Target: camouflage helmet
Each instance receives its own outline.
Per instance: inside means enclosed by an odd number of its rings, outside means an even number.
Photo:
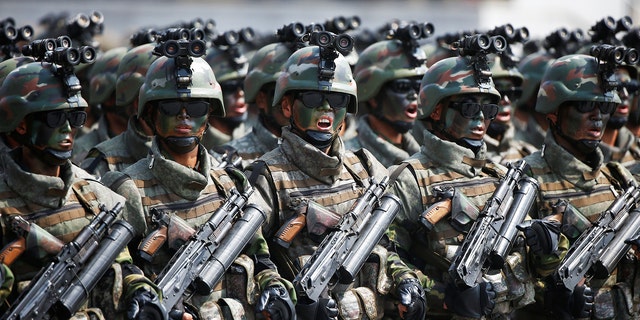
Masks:
[[[221,88],[211,68],[203,58],[199,57],[192,57],[192,62],[190,66],[192,77],[190,85],[187,88],[186,92],[179,92],[176,81],[175,71],[175,59],[162,56],[157,59],[150,65],[146,75],[145,80],[140,89],[138,100],[138,116],[144,115],[145,103],[156,100],[171,99],[200,98],[209,99],[212,109],[211,115],[216,116],[224,117],[225,112]]]
[[[15,69],[21,66],[35,61],[35,59],[29,56],[16,56],[18,57],[13,57],[6,60],[0,62],[0,86],[8,74]]]
[[[212,46],[207,49],[207,53],[204,58],[211,67],[219,83],[224,82],[229,80],[242,79],[247,75],[248,68],[248,64],[246,61],[246,56],[242,55],[240,57],[234,58],[228,51]],[[237,64],[233,62],[237,58]]]
[[[253,56],[248,65],[248,73],[244,80],[245,101],[248,103],[254,103],[258,93],[265,84],[271,83],[275,83],[281,73],[281,68],[294,51],[291,47],[282,43],[271,43],[259,49]]]
[[[422,64],[416,67],[413,63],[413,57],[409,57],[400,40],[387,40],[374,43],[368,47],[361,53],[354,70],[354,77],[358,86],[358,98],[362,101],[366,101],[374,98],[386,82],[396,79],[423,76],[427,69],[426,64]],[[417,57],[426,60],[426,54],[423,49],[419,47],[415,49]]]
[[[107,100],[115,91],[117,74],[115,74],[123,57],[127,51],[127,47],[116,47],[106,52],[99,57],[97,59],[89,70],[87,75],[89,80],[90,90],[89,89],[88,103],[92,105],[100,104]]]
[[[541,113],[547,114],[556,112],[559,106],[566,101],[588,101],[609,102],[622,103],[615,89],[605,93],[602,88],[600,77],[598,71],[598,61],[594,57],[581,54],[572,54],[557,59],[548,67],[541,81],[540,88],[538,92],[535,110]]]
[[[550,55],[546,53],[538,52],[529,55],[522,59],[518,65],[518,71],[523,75],[522,93],[520,98],[517,103],[518,107],[525,104],[532,98],[535,98],[544,73],[549,65],[553,62],[554,58]]]
[[[116,83],[116,106],[127,106],[132,104],[139,94],[139,90],[144,82],[147,71],[152,62],[156,60],[158,56],[153,54],[155,44],[149,43],[130,48],[124,56],[123,56],[116,72],[117,76]]]
[[[273,106],[279,104],[286,93],[290,91],[305,90],[326,91],[344,93],[351,96],[347,112],[356,114],[357,110],[357,87],[349,64],[342,54],[338,53],[338,57],[334,60],[335,66],[335,71],[330,81],[320,80],[318,66],[320,62],[320,47],[316,46],[310,46],[299,49],[290,56],[283,67],[283,71],[280,75],[277,81],[274,96]]]
[[[484,93],[493,96],[497,102],[501,97],[500,93],[496,90],[492,79],[489,77],[490,83],[482,85],[477,82],[473,66],[470,65],[470,58],[466,57],[451,57],[439,61],[430,67],[422,78],[419,98],[418,119],[423,119],[429,116],[433,111],[440,101],[448,97],[461,94]]]
[[[0,118],[4,119],[0,123],[0,132],[9,132],[15,129],[21,120],[28,114],[45,111],[74,108],[84,108],[88,107],[87,102],[83,99],[79,90],[70,96],[67,95],[67,89],[62,78],[54,74],[53,65],[48,63],[37,62],[33,62],[17,68],[8,74],[0,89]]]
[[[490,68],[491,73],[493,79],[500,78],[509,78],[513,80],[515,86],[521,86],[523,82],[524,78],[522,74],[518,70],[516,67],[506,67],[502,61],[501,56],[493,54],[495,55],[491,55]]]

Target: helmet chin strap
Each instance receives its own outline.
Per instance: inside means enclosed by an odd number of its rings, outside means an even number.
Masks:
[[[301,137],[306,141],[321,150],[324,150],[330,146],[337,135],[331,133],[314,130],[306,130],[302,131],[294,124],[292,119],[290,117],[290,124],[292,131]]]
[[[456,138],[447,132],[445,130],[443,121],[435,121],[435,125],[436,129],[440,132],[440,134],[448,140],[457,144],[462,147],[469,149],[476,155],[480,150],[484,143],[483,139]]]
[[[577,140],[569,137],[563,133],[559,126],[553,123],[552,124],[553,129],[554,127],[554,132],[559,136],[566,140],[568,143],[577,147],[578,151],[585,155],[592,153],[597,149],[601,141],[602,140],[597,140],[581,139]]]
[[[26,146],[40,159],[45,163],[49,165],[56,166],[60,166],[67,162],[72,156],[72,150],[64,151],[56,150],[48,147],[43,149],[38,148],[32,144],[28,143]]]
[[[180,137],[171,136],[167,137],[160,137],[161,140],[165,142],[166,146],[173,152],[179,154],[183,154],[187,153],[191,151],[198,146],[200,141],[199,137],[194,136],[184,137]]]

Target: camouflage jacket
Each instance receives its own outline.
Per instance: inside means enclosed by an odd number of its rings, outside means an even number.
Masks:
[[[241,123],[239,126],[234,129],[231,135],[228,135],[222,132],[210,125],[208,127],[204,134],[201,142],[207,150],[211,150],[215,147],[223,145],[233,140],[238,139],[245,135],[247,133],[248,129],[245,123]]]
[[[104,115],[99,118],[98,122],[92,126],[91,131],[83,135],[76,140],[74,144],[73,151],[72,162],[79,165],[86,157],[90,149],[98,144],[111,138],[108,131],[108,125],[106,121],[106,117]]]
[[[501,140],[499,141],[486,134],[484,138],[487,148],[488,158],[492,160],[493,162],[505,165],[509,162],[512,162],[520,159],[538,150],[537,148],[527,142],[515,139],[515,127],[510,125],[506,131],[505,131]]]
[[[411,134],[407,133],[403,134],[402,143],[401,147],[394,145],[378,135],[371,127],[367,120],[368,116],[364,116],[358,119],[357,126],[358,135],[353,138],[345,141],[345,149],[355,151],[361,148],[365,148],[369,151],[386,167],[397,164],[401,161],[406,159],[413,154],[419,151],[420,147]]]
[[[602,151],[604,158],[603,162],[615,161],[621,163],[624,167],[630,168],[637,163],[637,160],[640,160],[640,146],[638,143],[637,138],[628,128],[624,126],[618,130],[618,136],[615,142],[615,145],[609,145],[604,143],[600,143],[600,148]]]
[[[85,159],[81,162],[80,166],[88,172],[99,178],[105,173],[109,171],[121,171],[147,155],[151,146],[152,137],[147,136],[142,133],[136,127],[136,122],[132,117],[128,124],[127,130],[111,139],[101,142],[90,150]]]
[[[533,117],[530,117],[526,123],[521,122],[513,120],[514,126],[516,131],[515,136],[515,140],[522,141],[528,143],[536,148],[540,148],[544,142],[546,133],[540,126]]]
[[[230,141],[226,145],[234,148],[242,159],[242,167],[246,168],[256,159],[277,147],[279,138],[271,132],[263,125],[261,121],[257,121],[250,132],[241,138]]]

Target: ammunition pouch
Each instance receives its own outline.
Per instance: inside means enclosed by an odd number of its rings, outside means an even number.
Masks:
[[[335,227],[339,222],[341,217],[337,214],[327,209],[321,205],[313,201],[309,201],[306,206],[306,225],[308,233],[314,235],[324,235],[327,231]]]
[[[586,230],[591,226],[591,222],[576,208],[569,203],[566,203],[566,207],[562,216],[562,222],[561,231],[570,241],[572,243]]]
[[[475,221],[478,217],[479,213],[479,209],[462,193],[456,190],[452,199],[451,208],[451,224],[454,229],[462,233],[468,233],[468,232]]]

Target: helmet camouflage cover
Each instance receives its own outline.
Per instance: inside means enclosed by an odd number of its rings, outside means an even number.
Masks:
[[[554,61],[547,69],[543,77],[538,93],[535,111],[542,113],[547,114],[556,112],[559,106],[566,101],[587,101],[610,102],[620,103],[621,101],[615,90],[605,92],[602,87],[598,69],[598,61],[594,57],[581,54],[574,54],[561,57]]]
[[[16,56],[18,57],[13,57],[6,60],[0,62],[0,86],[8,74],[15,69],[21,66],[35,61],[35,59],[29,56]]]
[[[521,86],[523,82],[524,77],[518,70],[515,66],[513,67],[508,67],[504,65],[500,56],[494,54],[490,56],[493,59],[490,59],[490,70],[492,74],[492,79],[503,78],[509,78],[513,80],[515,86]]]
[[[213,46],[207,49],[207,53],[204,59],[211,67],[219,83],[220,82],[224,82],[229,80],[242,79],[247,75],[248,65],[246,58],[242,53],[239,57],[233,57],[231,53],[225,50]],[[234,59],[237,59],[237,64],[233,63]],[[237,49],[240,50],[239,46]]]
[[[21,120],[29,114],[44,111],[74,108],[84,108],[88,106],[87,102],[82,98],[80,91],[75,92],[72,96],[67,96],[67,90],[62,78],[56,75],[53,70],[54,66],[51,63],[33,62],[17,68],[8,74],[0,89],[0,120],[0,132],[9,132],[15,129]]]
[[[138,97],[140,88],[144,82],[147,71],[152,62],[156,60],[159,56],[152,54],[156,44],[148,43],[129,49],[122,58],[116,73],[116,106],[127,106],[133,104],[134,100]]]
[[[96,105],[104,102],[115,92],[117,72],[121,60],[127,51],[127,48],[123,47],[118,47],[110,50],[101,55],[94,63],[88,71],[88,76],[90,87],[88,101],[91,105]]]
[[[546,53],[533,53],[522,59],[518,65],[518,71],[523,75],[522,92],[521,96],[518,101],[518,105],[524,104],[532,98],[536,97],[539,86],[546,69],[554,60],[552,56]]]
[[[200,57],[192,57],[192,62],[190,66],[192,73],[191,83],[187,88],[187,92],[178,92],[176,81],[175,59],[162,56],[155,60],[149,68],[143,84],[140,88],[138,111],[139,116],[143,115],[145,106],[147,102],[156,100],[198,98],[208,99],[212,107],[212,111],[211,115],[223,117],[225,113],[221,87],[217,81],[212,69],[206,61]]]
[[[276,106],[287,92],[291,91],[306,90],[336,92],[344,93],[352,96],[347,107],[347,112],[352,113],[357,113],[357,86],[352,74],[351,68],[347,60],[338,52],[338,57],[334,60],[335,66],[335,71],[331,80],[320,80],[318,66],[320,62],[320,47],[316,46],[310,46],[299,49],[290,56],[283,67],[283,71],[280,75],[277,81],[274,96],[273,106]]]
[[[400,40],[385,40],[373,44],[366,48],[360,55],[358,61],[355,66],[354,73],[355,80],[358,85],[358,98],[362,101],[366,101],[374,98],[384,84],[389,81],[396,79],[423,76],[427,70],[426,63],[415,67],[412,63],[413,56],[408,55]],[[420,58],[426,61],[426,54],[422,48],[417,47],[415,53],[417,58]]]
[[[271,43],[259,49],[253,56],[248,65],[248,73],[244,81],[245,101],[249,103],[255,102],[256,97],[261,88],[266,84],[276,82],[281,72],[282,67],[289,57],[294,51],[291,47],[282,43]]]
[[[421,87],[419,97],[418,119],[423,119],[429,116],[433,111],[440,101],[450,96],[463,94],[482,93],[493,96],[497,102],[501,97],[499,93],[495,88],[492,78],[489,78],[489,83],[479,84],[476,78],[474,69],[470,62],[472,58],[466,57],[451,57],[439,61],[430,67],[422,78]]]

